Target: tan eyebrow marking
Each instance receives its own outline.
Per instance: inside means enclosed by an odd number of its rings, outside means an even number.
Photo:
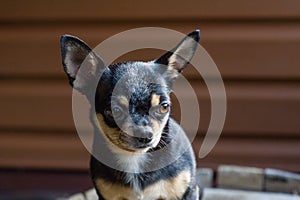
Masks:
[[[121,96],[117,98],[119,103],[124,106],[127,107],[128,107],[129,103],[127,98],[125,96]]]
[[[159,105],[160,101],[160,95],[154,94],[152,95],[151,104],[152,107]]]

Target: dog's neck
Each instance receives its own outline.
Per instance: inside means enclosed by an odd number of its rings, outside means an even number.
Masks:
[[[112,144],[108,144],[110,149],[115,156],[117,164],[121,169],[122,171],[130,173],[140,173],[143,167],[147,162],[147,157],[148,159],[147,153],[143,152],[131,152],[124,150],[120,149]]]
[[[128,152],[124,150],[117,149],[116,147],[111,147],[111,150],[114,155],[116,159],[116,162],[120,171],[122,171],[124,175],[124,181],[129,184],[130,184],[132,188],[134,188],[136,192],[139,192],[141,188],[140,180],[142,176],[139,176],[140,173],[143,173],[143,171],[148,162],[148,157],[147,153],[141,153],[143,152],[138,153],[134,152]],[[112,145],[114,144],[110,144],[108,145]]]

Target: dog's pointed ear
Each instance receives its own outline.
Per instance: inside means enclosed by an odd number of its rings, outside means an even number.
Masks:
[[[60,39],[62,59],[62,63],[65,71],[68,77],[70,85],[76,89],[80,91],[85,90],[92,81],[98,77],[98,76],[105,68],[104,62],[102,60],[87,44],[78,38],[70,35],[63,35]]]
[[[167,81],[169,84],[171,86],[180,73],[181,73],[186,66],[191,60],[197,48],[200,38],[200,32],[199,30],[195,30],[187,35],[173,50],[169,51],[159,58],[154,61],[155,63],[160,64],[159,66],[159,70],[160,72]]]

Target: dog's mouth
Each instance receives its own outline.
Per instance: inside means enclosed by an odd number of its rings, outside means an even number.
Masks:
[[[154,147],[156,139],[153,137],[146,137],[148,136],[140,137],[136,137],[126,133],[127,132],[120,131],[119,140],[119,142],[125,150],[134,151],[140,150],[147,149]]]

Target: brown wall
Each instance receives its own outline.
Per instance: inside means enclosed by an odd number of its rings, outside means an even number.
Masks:
[[[300,172],[300,4],[299,0],[227,0],[194,0],[188,1],[166,0],[140,1],[136,0],[124,1],[119,0],[113,1],[65,1],[11,0],[1,3],[0,14],[0,169],[33,169],[80,170],[87,171],[89,156],[77,136],[72,119],[71,102],[71,89],[68,85],[61,66],[59,43],[59,36],[66,33],[75,35],[83,39],[93,47],[110,36],[128,29],[146,26],[166,27],[185,33],[195,29],[201,29],[201,43],[217,64],[224,80],[228,99],[228,110],[224,130],[220,139],[213,151],[204,159],[198,160],[199,167],[215,167],[221,163],[268,167],[273,167]],[[201,124],[199,133],[194,144],[197,153],[210,117],[210,103],[208,94],[204,84],[198,76],[194,76],[192,66],[185,73],[198,94],[201,112]],[[154,58],[160,54],[154,51],[149,53],[133,53],[125,56],[126,59],[143,59]]]

